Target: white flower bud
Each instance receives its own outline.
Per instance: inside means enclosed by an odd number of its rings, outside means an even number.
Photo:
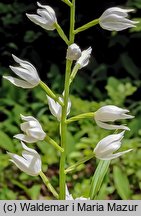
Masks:
[[[78,69],[80,69],[86,66],[89,62],[90,57],[92,50],[92,48],[90,47],[86,50],[82,51],[81,56],[77,61],[77,62],[75,63],[80,65],[80,68]]]
[[[56,117],[58,121],[61,121],[62,111],[62,106],[57,102],[53,99],[51,97],[47,96],[48,103],[50,111],[51,111],[52,115]],[[67,115],[70,113],[71,103],[70,99],[68,102],[67,111]],[[63,102],[63,98],[61,97],[58,98]]]
[[[113,152],[117,151],[121,146],[121,141],[124,135],[124,132],[126,131],[124,131],[118,134],[116,134],[110,135],[102,139],[96,146],[94,150],[95,155],[98,159],[105,160],[110,160],[118,157],[126,153],[131,151],[132,149],[127,150],[122,152],[120,152],[113,154]]]
[[[4,76],[2,77],[8,80],[13,84],[16,86],[24,88],[32,88],[38,85],[40,81],[40,79],[37,72],[36,68],[30,63],[26,61],[22,60],[18,58],[14,55],[12,55],[14,59],[19,65],[20,66],[14,66],[16,67],[10,66],[10,67],[13,72],[22,79],[18,79],[11,76]]]
[[[37,4],[37,5],[43,9],[38,9],[37,12],[38,15],[34,14],[26,14],[29,19],[36,24],[47,30],[53,30],[55,29],[55,25],[53,24],[57,23],[56,15],[54,10],[49,6],[45,5],[41,5],[38,1]]]
[[[108,9],[101,15],[101,17],[99,19],[99,23],[102,28],[110,31],[120,31],[128,28],[135,27],[135,24],[139,23],[137,21],[133,21],[126,18],[128,16],[128,12],[131,12],[135,10],[131,9],[122,9],[117,7],[113,7]]]
[[[34,176],[38,176],[41,171],[41,159],[39,154],[35,150],[28,147],[22,142],[21,143],[24,150],[22,152],[22,156],[19,156],[19,155],[8,152],[8,154],[11,158],[10,161],[14,163],[18,168],[29,175]]]
[[[16,138],[20,140],[28,143],[32,143],[36,142],[40,140],[44,140],[44,139],[46,135],[46,134],[43,130],[40,124],[34,117],[30,116],[25,116],[21,115],[21,119],[25,121],[25,122],[20,125],[21,129],[25,134],[18,134],[13,137]]]
[[[107,105],[102,107],[96,111],[94,117],[96,122],[99,127],[107,129],[117,129],[130,130],[129,128],[123,125],[118,125],[108,124],[104,122],[110,122],[122,119],[130,119],[134,117],[135,116],[133,116],[126,114],[126,113],[130,112],[126,109],[123,109],[113,105]]]
[[[74,43],[72,44],[68,47],[67,52],[66,58],[73,61],[74,60],[78,60],[76,59],[80,58],[81,54],[81,50],[77,44]]]

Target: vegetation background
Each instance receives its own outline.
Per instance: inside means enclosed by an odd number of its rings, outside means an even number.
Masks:
[[[24,115],[32,115],[37,118],[42,124],[45,131],[58,142],[59,140],[58,133],[59,125],[51,115],[47,103],[46,96],[38,86],[31,91],[18,88],[12,85],[8,81],[1,79],[4,74],[12,74],[9,65],[13,65],[12,53],[21,58],[29,61],[36,67],[42,80],[46,82],[56,93],[61,94],[63,90],[66,46],[55,31],[46,31],[29,21],[24,13],[35,13],[37,8],[36,1],[30,0],[0,0],[0,80],[1,84],[0,89],[0,199],[54,199],[42,183],[40,177],[31,177],[22,172],[9,162],[6,151],[21,153],[21,147],[19,142],[12,137],[20,131],[20,112]],[[103,30],[98,25],[88,30],[77,35],[76,42],[83,50],[92,45],[93,50],[89,65],[80,71],[71,89],[71,94],[72,108],[70,116],[86,112],[97,110],[100,106],[108,104],[114,104],[118,106],[128,108],[135,117],[131,122],[122,121],[129,124],[131,131],[126,133],[122,148],[123,150],[133,148],[132,152],[112,161],[110,168],[99,193],[96,199],[141,199],[141,90],[141,61],[140,57],[141,43],[141,22],[140,22],[137,27],[119,32],[111,32]],[[68,140],[67,165],[70,165],[92,152],[98,141],[111,132],[98,128],[93,120],[81,120],[78,122],[72,123],[69,127]],[[141,21],[141,1],[139,0],[130,0],[88,1],[76,0],[76,28],[100,16],[105,9],[115,6],[120,6],[128,8],[134,8],[135,12],[130,14],[130,18]],[[88,198],[90,182],[98,161],[92,159],[84,165],[79,166],[75,172],[68,174],[67,179],[68,187],[74,198],[83,196]],[[28,144],[41,154],[43,163],[43,170],[49,178],[53,185],[58,191],[58,168],[59,154],[47,143],[41,141],[36,144]],[[69,8],[60,0],[41,0],[40,3],[50,5],[56,11],[58,22],[68,35],[69,25]]]

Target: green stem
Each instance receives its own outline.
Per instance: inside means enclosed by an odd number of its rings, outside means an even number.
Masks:
[[[65,168],[66,156],[67,138],[67,123],[66,125],[67,110],[69,94],[69,83],[70,75],[71,71],[72,61],[71,61],[67,59],[66,62],[65,82],[64,87],[64,105],[62,108],[62,115],[60,124],[61,128],[61,146],[64,150],[64,152],[62,152],[60,160],[60,166],[59,173],[60,179],[59,183],[60,193],[59,199],[61,200],[65,200],[66,194],[66,179]],[[75,38],[74,32],[75,14],[75,0],[72,0],[72,5],[70,8],[70,31],[69,36],[70,44],[74,43],[74,36]]]
[[[81,119],[92,118],[94,118],[94,112],[88,112],[90,113],[86,113],[75,116],[70,118],[66,120],[67,125],[68,124],[72,122],[77,121]]]
[[[41,80],[39,84],[41,87],[47,94],[49,96],[59,103],[62,107],[63,105],[62,100],[61,102],[58,98],[46,84],[42,81]]]
[[[77,162],[73,165],[67,168],[65,171],[66,174],[69,172],[73,171],[75,169],[80,165],[83,164],[93,158],[95,155],[94,153],[91,154],[85,157],[79,161]]]
[[[65,42],[68,46],[69,43],[69,40],[68,39],[64,32],[58,23],[55,23],[55,26],[57,31],[60,36]]]
[[[44,140],[49,143],[53,146],[58,150],[61,152],[64,152],[64,149],[59,146],[56,142],[47,135],[46,136]]]
[[[75,0],[72,0],[72,4],[70,14],[70,35],[69,33],[70,44],[69,45],[73,43],[74,43],[75,34],[74,34],[75,20]]]
[[[39,174],[43,181],[46,186],[49,190],[54,196],[54,197],[58,199],[59,197],[58,193],[56,191],[49,181],[45,174],[41,171]]]
[[[110,164],[110,160],[106,161],[101,160],[99,163],[93,176],[92,179],[90,190],[90,198],[91,200],[95,199],[100,189],[103,182],[105,176],[108,170]]]
[[[74,31],[75,35],[76,34],[87,29],[96,25],[99,23],[99,19],[94,19],[96,20],[93,20],[84,25],[80,27],[75,30]]]
[[[67,126],[66,122],[67,110],[68,103],[69,91],[69,79],[70,75],[71,67],[72,62],[69,60],[67,60],[66,65],[66,72],[65,79],[64,96],[64,106],[62,108],[61,126],[61,146],[64,150],[65,151],[61,154],[60,163],[60,199],[63,200],[65,199],[65,184],[66,180],[65,169],[66,151],[67,136],[66,138],[67,131]]]
[[[71,7],[72,5],[72,3],[68,0],[62,0],[63,2],[67,4],[67,5]]]

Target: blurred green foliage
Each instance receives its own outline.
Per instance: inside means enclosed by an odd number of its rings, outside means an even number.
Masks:
[[[127,123],[132,131],[126,133],[121,150],[133,148],[133,151],[111,162],[110,169],[106,177],[99,193],[97,199],[141,199],[141,108],[140,89],[141,83],[140,79],[141,75],[140,59],[138,55],[141,48],[141,21],[136,27],[126,31],[115,33],[106,32],[98,27],[89,30],[76,37],[77,42],[83,49],[91,45],[93,49],[91,60],[89,66],[79,72],[71,88],[71,95],[72,107],[70,117],[81,113],[94,111],[103,105],[112,104],[119,106],[128,108],[135,117],[131,122],[123,120],[123,124]],[[18,89],[7,81],[1,80],[0,95],[0,199],[54,199],[42,183],[40,177],[31,177],[22,172],[9,162],[9,158],[5,151],[15,152],[20,155],[21,149],[20,142],[12,138],[16,134],[20,132],[20,114],[27,115],[32,115],[38,119],[49,136],[59,142],[59,125],[49,111],[46,96],[38,86],[31,91],[29,90]],[[8,67],[12,63],[11,53],[28,60],[36,66],[41,77],[56,93],[63,93],[64,70],[65,46],[58,36],[56,32],[47,32],[30,22],[25,16],[25,12],[35,12],[36,6],[33,2],[28,0],[24,1],[12,0],[0,1],[0,33],[1,37],[0,44],[0,75],[12,73]],[[80,120],[69,125],[68,139],[67,166],[71,165],[80,159],[92,152],[97,142],[111,132],[99,128],[92,119],[90,120]],[[137,9],[132,17],[140,21],[141,0],[132,0],[124,1],[124,5],[122,1],[107,1],[95,3],[95,7],[91,7],[91,0],[87,1],[87,5],[81,0],[76,0],[77,20],[76,26],[80,26],[86,22],[98,17],[106,8],[121,4],[124,6]],[[90,181],[97,165],[97,161],[91,160],[85,164],[80,166],[74,171],[66,176],[69,189],[74,198],[82,196],[89,197]],[[58,189],[58,169],[59,153],[51,146],[45,142],[39,142],[36,144],[29,144],[41,154],[43,165],[43,170],[51,181],[54,187]],[[57,13],[59,22],[67,33],[68,27],[68,19],[66,6],[58,0],[48,0],[48,4],[54,7]]]

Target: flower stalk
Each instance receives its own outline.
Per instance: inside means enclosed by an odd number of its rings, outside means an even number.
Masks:
[[[59,146],[56,142],[47,135],[46,136],[44,140],[49,143],[57,149],[58,151],[63,152],[64,152],[64,149]]]
[[[93,20],[76,29],[74,30],[74,34],[76,34],[86,30],[87,29],[92,27],[98,24],[99,24],[99,19],[94,19],[96,20]]]
[[[49,180],[43,172],[41,171],[39,174],[43,181],[46,186],[49,190],[54,196],[54,197],[58,199],[59,197],[58,193],[56,191],[52,185],[51,184]]]
[[[76,169],[79,165],[83,164],[93,158],[95,155],[94,153],[93,153],[89,155],[80,160],[73,165],[67,168],[65,171],[66,175],[69,171],[70,172]]]
[[[56,23],[54,24],[57,31],[61,38],[62,38],[68,46],[69,42],[69,41],[63,30],[58,23]]]
[[[47,94],[48,95],[56,101],[62,106],[63,106],[63,102],[58,99],[58,98],[48,86],[42,81],[41,80],[39,84],[41,87]]]
[[[70,118],[66,120],[66,123],[69,124],[69,123],[83,119],[90,118],[94,118],[94,112],[88,112],[90,113],[86,113],[75,116]]]
[[[71,7],[72,5],[72,3],[68,0],[60,0],[65,3],[69,6]]]

